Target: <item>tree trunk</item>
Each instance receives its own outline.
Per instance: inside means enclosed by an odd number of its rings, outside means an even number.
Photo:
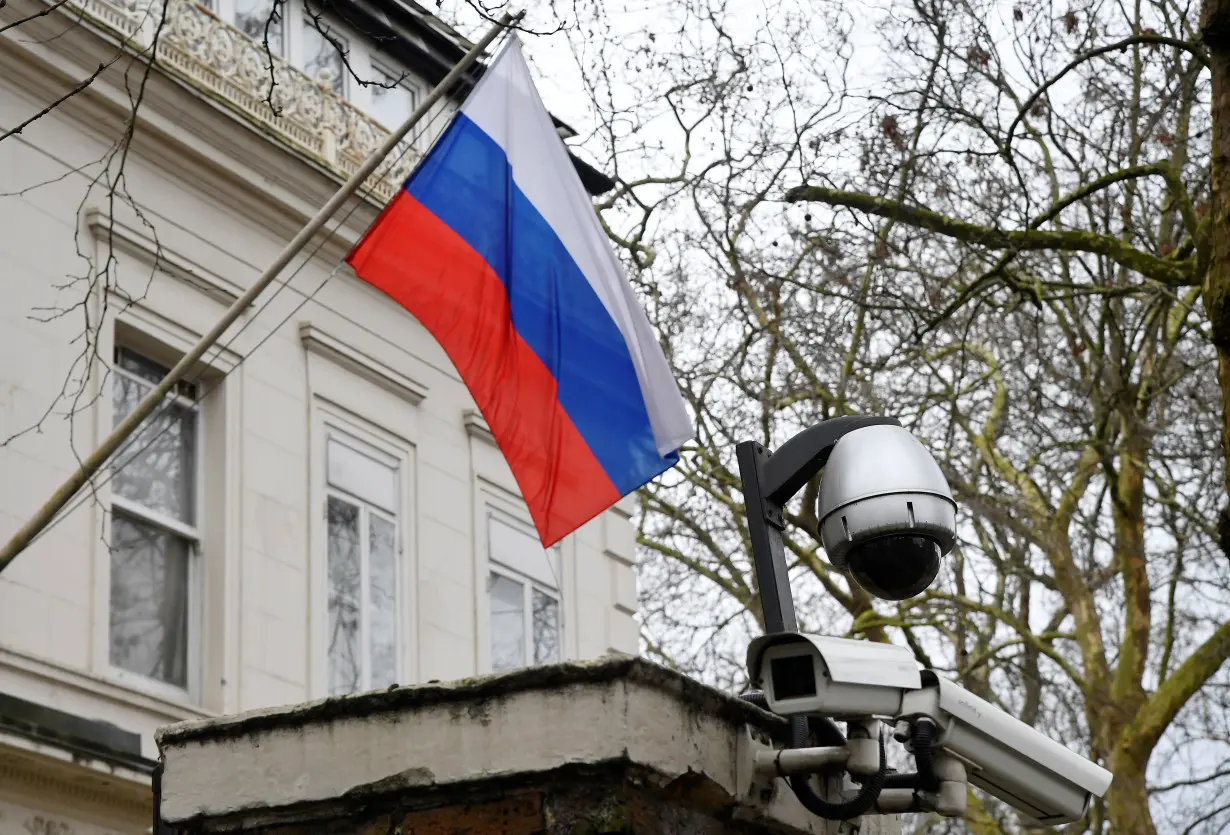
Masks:
[[[1115,835],[1157,835],[1149,808],[1146,781],[1147,760],[1138,763],[1120,749],[1112,759],[1111,766],[1114,778],[1106,797],[1108,830]]]
[[[1211,118],[1212,122],[1210,204],[1210,261],[1203,285],[1203,299],[1218,357],[1220,387],[1222,394],[1222,422],[1223,458],[1230,454],[1230,0],[1205,0],[1201,18],[1202,37],[1208,50],[1211,81]],[[1220,546],[1230,556],[1230,505],[1224,505],[1218,525]],[[1230,466],[1226,466],[1224,476],[1227,496],[1230,496]]]

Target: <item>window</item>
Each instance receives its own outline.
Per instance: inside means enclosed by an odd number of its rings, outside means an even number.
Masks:
[[[399,469],[397,460],[331,428],[327,433],[325,458],[327,503],[328,634],[327,639],[329,695],[340,695],[386,687],[398,681],[398,569],[400,542],[397,509],[399,505]]]
[[[254,42],[264,70],[263,44],[267,38],[270,52],[300,69],[310,78],[350,101],[390,131],[402,125],[419,103],[420,93],[414,80],[389,57],[382,55],[377,44],[332,14],[322,14],[323,4],[310,0],[306,4],[274,0],[200,0],[199,4],[235,27]],[[348,84],[348,63],[358,71],[359,84]]]
[[[259,43],[264,44],[267,33],[269,50],[273,55],[284,55],[284,13],[281,4],[275,4],[275,0],[233,0],[235,24],[237,28]]]
[[[200,539],[197,506],[200,420],[195,385],[182,382],[117,454],[112,481],[110,608],[110,661],[114,667],[182,689],[189,688],[194,572],[193,562],[199,550]],[[120,423],[169,370],[132,352],[118,348],[112,377],[113,425]]]
[[[348,48],[345,39],[330,27],[324,19],[309,13],[305,8],[302,17],[304,71],[310,78],[331,89],[339,96],[345,96],[345,65],[342,53]]]
[[[407,120],[417,105],[417,97],[413,89],[408,87],[402,74],[391,72],[373,63],[372,68],[372,78],[373,84],[369,86],[372,102],[372,114],[379,123],[391,131],[396,130]]]
[[[558,573],[559,549],[543,550],[537,537],[532,533],[492,515],[488,520],[488,535],[491,564],[488,582],[491,668],[496,672],[532,665],[556,663],[561,659],[561,630]]]

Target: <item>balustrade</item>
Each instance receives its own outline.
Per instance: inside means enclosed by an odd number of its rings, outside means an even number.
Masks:
[[[389,132],[336,93],[278,55],[270,55],[264,45],[196,3],[184,0],[69,0],[88,17],[141,49],[148,49],[157,35],[157,59],[160,65],[262,126],[274,137],[341,176],[348,177]],[[417,158],[406,140],[366,184],[374,201],[382,203],[390,199],[409,174]]]

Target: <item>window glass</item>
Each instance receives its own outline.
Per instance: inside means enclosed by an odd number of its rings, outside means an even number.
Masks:
[[[398,513],[398,466],[388,456],[349,437],[344,443],[331,434],[326,443],[328,599],[327,642],[329,694],[340,695],[387,687],[398,682],[399,662],[398,562],[399,558]]]
[[[362,687],[362,661],[359,644],[362,576],[359,531],[360,508],[341,499],[330,496],[327,503],[328,569],[329,584],[328,601],[328,652],[330,676],[329,693],[333,695],[357,692]]]
[[[345,39],[331,29],[326,21],[316,19],[305,9],[302,19],[303,27],[304,70],[309,77],[340,95],[344,95],[345,69],[342,51],[347,48]]]
[[[369,86],[372,102],[372,115],[381,125],[391,131],[398,129],[409,117],[417,103],[415,94],[407,85],[404,78],[378,66],[373,66],[373,84]]]
[[[556,663],[560,660],[559,645],[559,605],[555,598],[535,588],[533,592],[533,628],[534,660],[535,664],[547,664]]]
[[[115,356],[116,367],[134,377],[156,384],[163,380],[170,369],[125,348],[117,348]],[[175,393],[190,400],[195,400],[198,392],[196,383],[182,379],[174,386]]]
[[[166,399],[132,436],[111,465],[114,505],[111,517],[109,643],[110,661],[114,667],[181,688],[188,688],[192,599],[192,559],[197,541],[196,527],[198,415],[195,405],[182,398],[196,396],[193,384],[181,383],[177,395]],[[123,348],[117,352],[112,378],[113,425],[122,421],[169,369]]]
[[[396,653],[397,642],[396,591],[396,537],[393,523],[373,513],[369,515],[369,546],[371,626],[369,639],[372,674],[370,688],[384,688],[396,683],[397,664]]]
[[[142,424],[117,455],[117,470],[113,478],[113,489],[117,495],[138,503],[146,508],[190,525],[194,524],[196,433],[196,410],[166,399]],[[116,372],[113,387],[113,422],[116,426],[129,414],[153,386]]]
[[[189,549],[186,540],[117,512],[112,519],[110,618],[110,659],[116,667],[179,687],[187,688],[189,585]]]
[[[274,0],[235,0],[235,26],[251,38],[263,44],[267,35],[269,51],[276,55],[283,55],[283,16],[280,10],[277,19],[272,19],[275,9]]]
[[[491,659],[493,671],[502,671],[525,666],[525,645],[526,639],[524,589],[523,584],[494,572],[490,579],[490,611]]]

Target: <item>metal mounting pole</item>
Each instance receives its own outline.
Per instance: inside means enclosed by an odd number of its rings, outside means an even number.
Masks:
[[[782,534],[786,524],[784,510],[786,503],[824,467],[836,443],[845,435],[858,429],[875,425],[901,425],[897,419],[877,416],[844,416],[824,421],[793,436],[774,453],[757,443],[749,441],[737,444],[736,451],[742,484],[753,562],[766,634],[797,631],[798,627],[792,592],[790,588]]]
[[[756,442],[742,442],[735,447],[742,482],[749,535],[764,625],[766,633],[795,632],[798,628],[792,593],[790,588],[782,535],[785,523],[782,507],[768,500],[762,484],[762,474],[770,453]]]

